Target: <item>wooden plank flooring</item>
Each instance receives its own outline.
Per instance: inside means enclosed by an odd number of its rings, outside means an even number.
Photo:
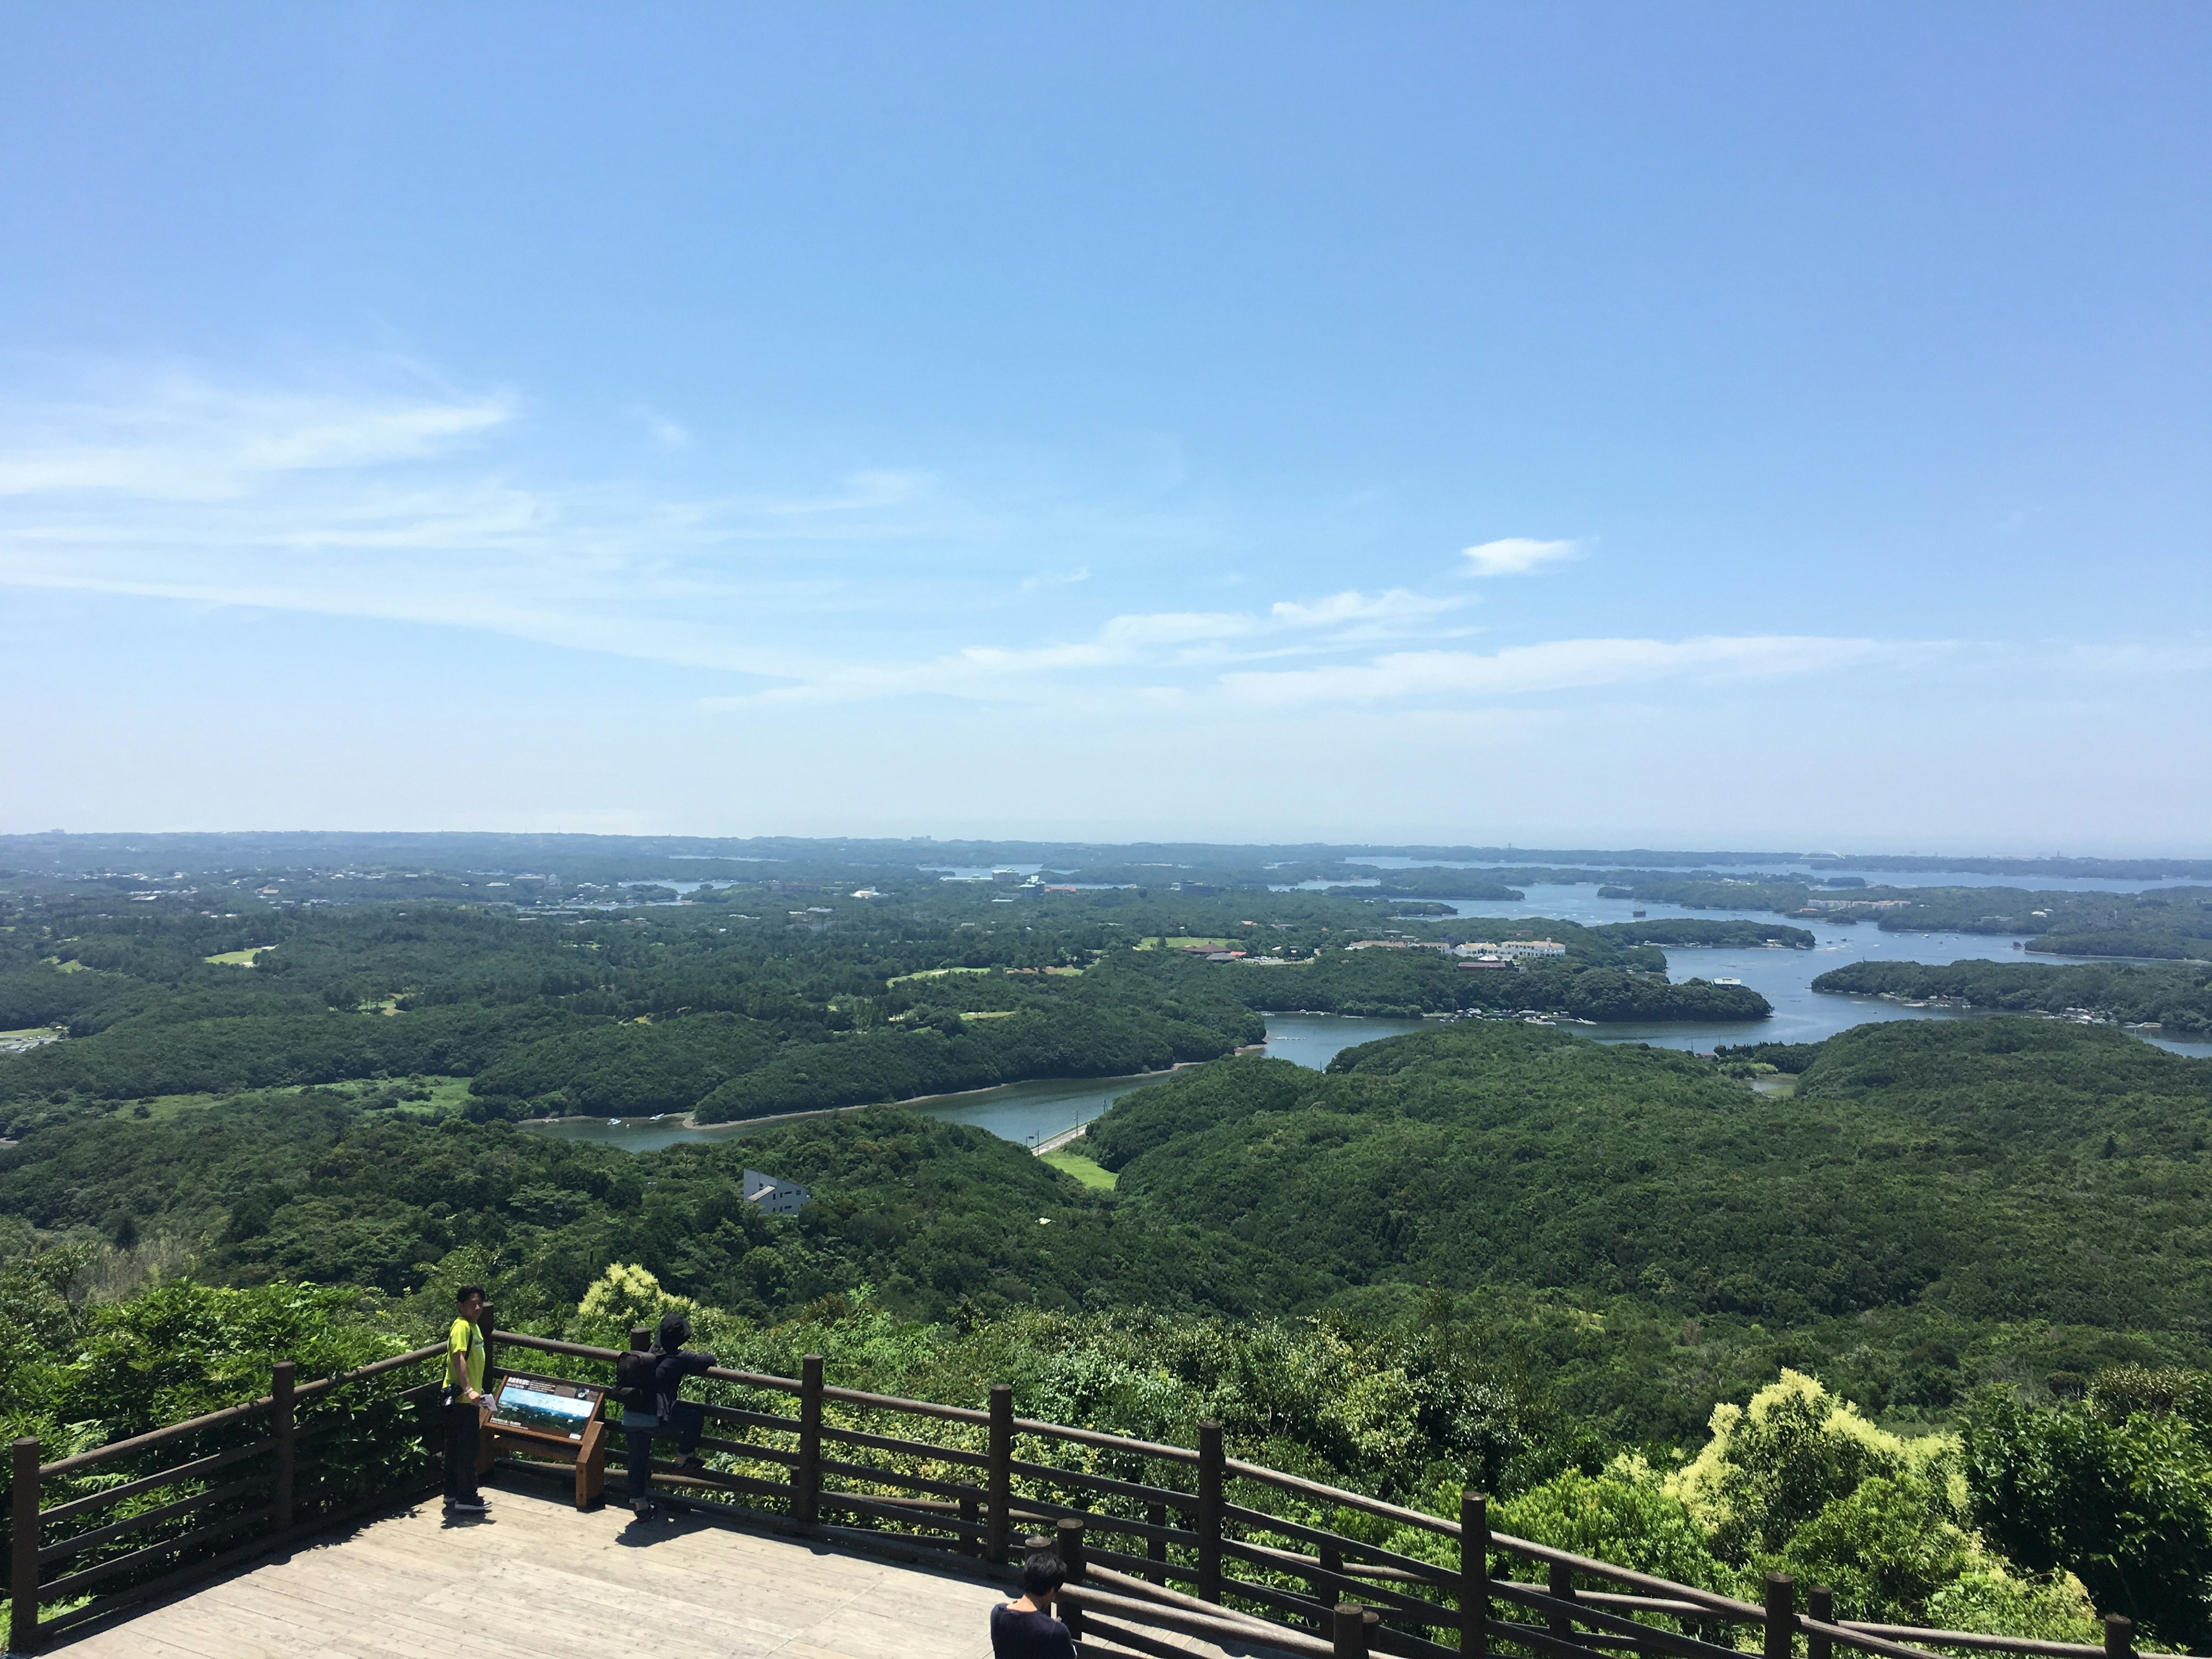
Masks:
[[[744,1530],[687,1515],[638,1524],[619,1504],[585,1514],[537,1483],[515,1480],[492,1492],[489,1520],[447,1521],[435,1500],[317,1543],[56,1647],[70,1659],[599,1659],[633,1650],[666,1659],[979,1659],[988,1655],[988,1611],[1010,1592],[954,1569],[902,1565],[866,1552]]]

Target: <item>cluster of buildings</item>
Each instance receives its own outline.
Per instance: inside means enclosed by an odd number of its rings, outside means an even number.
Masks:
[[[1544,940],[1472,941],[1454,948],[1462,970],[1515,970],[1523,960],[1565,957],[1565,946],[1558,941]]]
[[[1367,949],[1423,949],[1443,951],[1460,958],[1459,966],[1466,969],[1514,969],[1524,960],[1565,957],[1566,948],[1563,943],[1548,939],[1523,939],[1497,941],[1471,941],[1457,945],[1398,937],[1354,941],[1345,947],[1353,951]]]

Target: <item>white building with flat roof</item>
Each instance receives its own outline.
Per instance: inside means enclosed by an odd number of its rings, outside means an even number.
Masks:
[[[744,1200],[765,1214],[795,1214],[811,1196],[809,1188],[748,1168],[743,1170],[743,1193]]]

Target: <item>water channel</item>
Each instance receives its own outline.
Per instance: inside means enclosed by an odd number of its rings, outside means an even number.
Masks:
[[[2026,937],[1945,933],[1883,933],[1869,922],[1853,925],[1791,918],[1817,937],[1814,949],[1668,949],[1670,977],[1735,978],[1765,996],[1775,1010],[1771,1018],[1752,1024],[1613,1024],[1571,1028],[1594,1039],[1708,1051],[1719,1043],[1818,1041],[1860,1024],[1895,1019],[1976,1018],[1980,1016],[1812,991],[1811,980],[1834,968],[1864,959],[1943,963],[1974,958],[2053,963],[2092,959],[2027,954],[2013,947]],[[1032,1146],[1097,1117],[1120,1096],[1161,1080],[1164,1073],[1148,1076],[1034,1081],[916,1102],[910,1108],[948,1121],[974,1123],[1011,1140]],[[1595,885],[1528,885],[1521,902],[1458,902],[1451,907],[1462,917],[1494,917],[1516,923],[1551,917],[1591,925],[1628,921],[1637,909],[1649,916],[1717,920],[1721,913],[1597,897]],[[1423,1021],[1302,1014],[1267,1015],[1265,1054],[1319,1069],[1344,1048],[1424,1028]],[[646,1152],[683,1141],[738,1138],[789,1119],[691,1128],[672,1115],[665,1119],[567,1121],[530,1126],[539,1132]],[[2176,1053],[2212,1058],[2212,1042],[2148,1038]],[[1299,971],[1236,966],[1220,971],[1257,973]]]

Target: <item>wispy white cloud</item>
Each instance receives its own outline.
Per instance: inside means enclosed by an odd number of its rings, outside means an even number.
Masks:
[[[862,467],[793,489],[750,483],[687,497],[639,479],[574,477],[523,463],[519,400],[399,374],[363,389],[273,389],[166,371],[41,403],[0,403],[0,583],[478,629],[562,646],[751,676],[743,706],[937,696],[998,704],[1245,714],[1286,708],[1451,711],[1607,686],[1779,677],[1906,659],[1908,647],[1866,639],[1748,634],[1686,639],[1560,639],[1482,651],[1463,648],[1475,598],[1370,586],[1221,609],[1129,605],[1131,549],[1147,556],[1144,592],[1194,597],[1217,586],[1225,559],[1162,560],[1159,550],[1230,544],[1189,516],[1037,489],[983,489],[919,466]],[[2006,649],[2009,663],[2077,678],[2202,671],[2209,649],[2202,637],[2108,645],[1953,647],[1943,659],[1960,673]],[[1467,550],[1472,573],[1515,574],[1581,556],[1584,543],[1507,538]],[[1049,589],[1048,606],[1018,600]]]
[[[693,434],[685,425],[653,408],[641,404],[634,407],[630,412],[645,428],[648,434],[663,447],[673,450],[686,450],[692,447]]]
[[[0,583],[487,629],[550,643],[790,678],[820,671],[823,658],[804,648],[806,629],[887,608],[912,618],[942,572],[886,581],[823,559],[823,549],[868,550],[989,529],[973,507],[944,500],[934,476],[921,469],[859,469],[817,490],[765,489],[684,499],[635,481],[531,477],[516,463],[516,399],[453,390],[389,365],[373,368],[362,384],[302,392],[177,370],[88,376],[58,395],[0,399]]]
[[[173,501],[210,501],[238,497],[264,480],[284,474],[370,467],[430,456],[511,421],[515,407],[508,398],[299,393],[229,386],[173,372],[109,398],[0,408],[0,496],[105,492]]]
[[[805,677],[797,684],[719,703],[842,701],[917,693],[968,697],[1016,695],[1019,680],[1038,684],[1073,673],[1118,669],[1183,670],[1287,654],[1305,655],[1406,633],[1458,606],[1462,601],[1394,589],[1376,594],[1348,591],[1311,602],[1280,601],[1264,611],[1129,613],[1111,617],[1087,639],[1026,647],[972,647],[908,665],[848,664]]]
[[[1463,549],[1463,556],[1471,562],[1471,574],[1482,577],[1526,574],[1543,567],[1578,559],[1588,551],[1585,543],[1574,539],[1546,540],[1524,538],[1504,538]]]
[[[2212,636],[2200,635],[2176,641],[2126,641],[2078,644],[2064,648],[2062,659],[2067,667],[2094,677],[2133,677],[2203,673],[2212,670]]]
[[[1887,649],[1877,641],[1830,636],[1708,636],[1676,641],[1619,638],[1555,641],[1485,654],[1443,650],[1390,653],[1367,663],[1268,672],[1234,671],[1220,676],[1222,689],[1245,703],[1276,708],[1322,703],[1370,703],[1389,700],[1495,697],[1607,686],[1674,678],[1744,678],[1820,672],[1863,664]]]

